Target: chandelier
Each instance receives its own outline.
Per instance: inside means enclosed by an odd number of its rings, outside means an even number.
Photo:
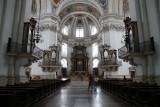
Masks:
[[[34,39],[35,39],[36,43],[39,43],[41,35],[40,34],[40,23],[41,11],[41,0],[39,0],[39,5],[40,3],[39,10],[39,15],[38,19],[37,32]]]

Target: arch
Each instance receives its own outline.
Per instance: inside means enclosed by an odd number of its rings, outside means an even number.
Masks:
[[[86,15],[94,22],[96,22],[94,23],[98,26],[96,26],[98,29],[99,31],[101,27],[100,26],[99,22],[96,17],[91,14],[87,12],[81,11],[76,11],[78,12],[73,12],[69,14],[63,18],[60,24],[60,29],[63,28],[64,23],[71,17],[72,17],[77,14],[82,14]]]
[[[64,0],[59,6],[57,10],[56,14],[59,15],[61,11],[67,7],[72,5],[75,4],[79,3],[84,4],[86,4],[94,8],[99,12],[102,17],[103,13],[104,15],[102,7],[94,0],[86,0],[88,1],[84,0],[75,0],[77,1],[69,0]]]

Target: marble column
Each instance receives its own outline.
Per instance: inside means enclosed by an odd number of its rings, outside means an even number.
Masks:
[[[22,43],[23,35],[23,31],[24,19],[24,15],[26,2],[21,0],[16,0],[15,8],[14,12],[14,16],[12,28],[12,40],[15,42]],[[14,65],[15,67],[14,75],[15,79],[15,84],[21,83],[20,82],[20,67],[19,65],[21,62],[19,58],[15,59],[16,61]]]
[[[15,58],[10,58],[9,60],[8,73],[8,77],[7,75],[8,79],[7,84],[10,85],[14,85],[15,83]]]
[[[3,23],[5,11],[6,4],[6,0],[0,0],[0,17],[1,15],[0,20],[0,39],[1,41],[1,36],[3,35],[1,35],[3,24],[5,23]],[[0,45],[0,47],[1,47],[1,46]]]
[[[148,16],[146,4],[146,0],[139,0],[140,8],[142,21],[143,25],[142,24],[143,28],[144,41],[148,41],[150,37],[150,32],[149,27]]]
[[[1,13],[2,16],[0,22],[1,20],[0,31],[0,36],[1,34],[0,39],[0,60],[1,58],[0,63],[0,75],[7,77],[8,77],[8,72],[10,72],[9,67],[11,64],[14,65],[12,64],[14,63],[10,63],[10,58],[6,55],[6,51],[8,39],[8,37],[11,37],[12,33],[12,28],[14,13],[15,5],[16,1],[15,0],[9,1],[11,0],[4,0],[3,2],[3,6],[1,7],[0,8],[2,8],[3,13]],[[8,81],[4,81],[5,84]],[[0,80],[1,82],[1,77]],[[14,70],[13,68],[12,70]],[[4,83],[3,85],[5,85]]]
[[[160,44],[159,43],[160,37],[159,38],[160,33],[160,29],[158,28],[160,28],[159,21],[160,23],[159,17],[158,8],[156,0],[151,0],[153,1],[147,0],[146,0],[146,4],[148,17],[149,26],[150,36],[151,37],[153,36],[154,38],[156,49],[157,56],[156,54],[155,56],[148,56],[148,62],[149,60],[148,64],[149,63],[148,69],[150,80],[148,80],[152,83],[153,82],[154,84],[155,80],[156,73],[157,75],[157,79],[158,77],[160,74],[159,75],[159,70],[157,70],[155,69],[158,64],[159,62],[160,64],[160,61],[156,59],[158,59],[158,55],[157,57],[158,54],[160,54],[160,47],[156,45]]]

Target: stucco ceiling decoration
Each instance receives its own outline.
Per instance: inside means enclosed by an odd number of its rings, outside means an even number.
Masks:
[[[104,11],[102,10],[104,10],[100,4],[100,2],[96,0],[60,0],[60,2],[57,8],[56,14],[58,15],[66,8],[71,6],[72,5],[81,4],[83,5],[81,6],[86,5],[89,7],[95,8],[97,12],[98,11],[100,14],[100,16],[102,16]]]
[[[98,29],[100,29],[100,25],[98,19],[95,18],[97,17],[95,17],[91,14],[87,12],[79,11],[77,12],[73,12],[67,15],[61,20],[60,27],[64,27],[63,26],[66,22],[71,22],[74,17],[75,18],[79,18],[77,19],[84,17],[89,17],[90,20],[91,18],[91,21],[95,23]],[[82,17],[77,17],[77,16],[81,16]],[[72,23],[68,23],[70,24]],[[72,19],[71,18],[72,16]]]
[[[98,13],[97,9],[86,4],[79,3],[71,5],[70,6],[65,8],[61,11],[59,15],[62,20],[63,18],[64,17],[70,13],[74,12],[81,11],[87,12],[93,15],[98,19],[100,15],[101,16],[99,12]]]
[[[80,28],[80,26],[84,28],[85,34],[86,36],[90,36],[97,35],[100,31],[101,30],[100,27],[99,21],[91,14],[90,14],[86,12],[75,12],[71,13],[64,17],[62,21],[61,20],[60,28],[62,31],[65,26],[69,26],[69,30],[68,28],[69,32],[68,35],[71,36],[75,35],[76,34],[71,32],[73,31],[79,26]],[[91,28],[89,27],[94,26],[95,26],[97,30],[97,32],[93,34],[93,32],[91,32]]]
[[[65,36],[61,37],[64,39],[58,41],[60,42],[64,42],[73,47],[74,46],[80,45],[85,46],[89,46],[96,42],[96,43],[100,43],[102,40],[103,39],[99,36],[95,36],[90,38],[87,38],[83,39],[85,38],[77,39],[69,38]]]
[[[57,26],[54,24],[44,24],[40,26],[39,29],[41,32],[47,30],[56,31],[57,30]]]
[[[109,24],[111,25],[107,24],[103,26],[103,30],[106,31],[112,30],[119,31],[125,31],[125,29],[123,25],[117,24]]]

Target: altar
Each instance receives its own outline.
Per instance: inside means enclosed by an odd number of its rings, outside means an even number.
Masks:
[[[86,51],[86,47],[84,46],[79,46],[81,45],[73,47],[73,52],[71,58],[71,64],[72,62],[71,67],[71,71],[74,72],[80,73],[84,73],[88,71],[88,59],[89,59]]]

